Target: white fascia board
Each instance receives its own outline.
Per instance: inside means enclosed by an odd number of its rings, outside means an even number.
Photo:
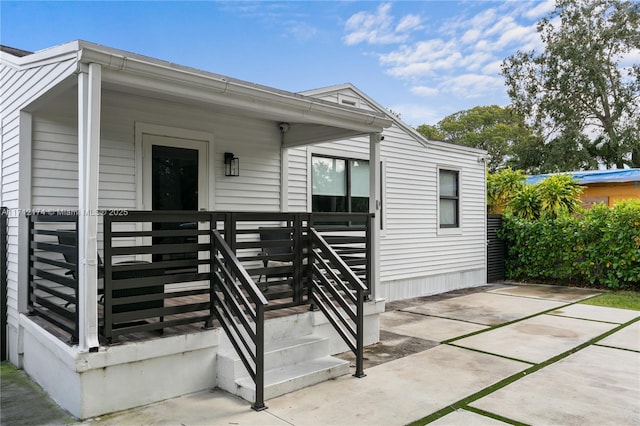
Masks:
[[[5,52],[0,52],[0,60],[8,65],[18,69],[27,69],[75,58],[78,56],[78,41],[68,43],[45,49],[22,57],[18,57]]]
[[[456,144],[448,142],[440,141],[429,140],[425,139],[427,147],[437,147],[438,149],[451,151],[452,152],[464,152],[469,154],[478,155],[486,155],[487,151],[482,149],[470,147],[463,145]]]
[[[300,93],[306,96],[316,96],[323,95],[344,90],[351,90],[377,110],[381,113],[386,115],[401,129],[411,136],[417,141],[426,147],[432,146],[443,150],[447,150],[453,152],[466,152],[475,155],[485,155],[488,153],[484,150],[448,142],[429,140],[412,127],[397,117],[390,115],[383,106],[378,103],[357,87],[350,83],[346,83],[337,85],[314,89],[302,92]]]

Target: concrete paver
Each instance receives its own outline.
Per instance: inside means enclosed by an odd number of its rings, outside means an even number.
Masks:
[[[462,409],[459,409],[435,421],[430,423],[430,425],[439,426],[460,426],[464,425],[483,426],[502,426],[510,424],[493,418],[484,416],[473,412]]]
[[[407,312],[415,312],[423,314],[470,322],[485,325],[496,325],[515,320],[564,305],[562,302],[511,296],[486,292],[467,295],[451,299],[428,303],[403,310]]]
[[[588,425],[640,425],[640,356],[634,352],[611,348],[590,346],[555,363],[545,367],[513,383],[470,404],[471,406],[521,422],[529,424]]]
[[[386,330],[392,330],[396,333],[405,335],[439,342],[485,329],[488,327],[467,322],[422,315],[418,313],[413,313],[398,311],[384,312],[380,318],[380,328]]]
[[[614,333],[602,340],[597,344],[615,347],[623,349],[632,350],[640,352],[640,322],[636,322],[629,325],[621,330]],[[640,357],[639,353],[638,357]]]
[[[367,377],[361,379],[345,376],[266,401],[269,409],[261,412],[251,411],[249,403],[220,390],[205,391],[85,421],[83,425],[274,425],[321,425],[336,424],[399,425],[421,419],[486,389],[503,379],[575,347],[640,316],[640,312],[578,305],[564,306],[569,301],[588,297],[584,289],[556,288],[548,286],[517,286],[509,288],[493,288],[483,293],[436,296],[432,302],[423,298],[397,305],[396,310],[381,315],[381,335],[384,341],[366,349],[383,348],[378,365],[368,359]],[[587,425],[594,424],[640,424],[640,321],[631,324],[595,344],[529,374],[469,404],[494,415],[530,424]],[[457,410],[433,422],[439,425],[501,425],[501,421],[456,406]],[[29,399],[24,397],[25,403],[18,407],[23,416],[14,418],[10,424],[38,424]],[[3,369],[2,394],[2,425],[6,424],[6,389]],[[457,340],[452,345],[436,343],[480,330],[478,334]],[[533,316],[492,330],[484,330],[488,326]],[[386,350],[392,346],[403,351],[400,358]],[[491,353],[528,361],[522,362],[500,357]],[[540,314],[555,308],[554,314]],[[44,424],[63,424],[53,420]]]
[[[528,367],[527,364],[445,345],[441,345],[432,349],[370,368],[366,371],[367,377],[360,379],[346,376],[270,400],[267,404],[271,413],[293,425],[332,425],[336,424],[391,425],[406,424],[445,407],[484,387],[489,386]]]
[[[585,299],[603,293],[600,291],[591,289],[548,285],[528,285],[530,284],[503,288],[494,289],[487,292],[492,293],[542,299],[559,301],[569,303],[580,301]]]
[[[620,324],[625,323],[634,319],[640,317],[640,311],[597,306],[581,304],[576,304],[564,307],[555,311],[549,312],[549,314],[577,318],[616,323]]]
[[[455,344],[464,347],[476,349],[534,363],[539,363],[571,349],[616,327],[614,324],[548,315],[541,315],[499,328],[455,341]]]
[[[288,423],[272,415],[268,410],[257,412],[251,409],[248,402],[240,398],[220,390],[200,392],[137,408],[91,419],[81,424],[85,426],[95,425],[114,426],[155,425],[159,426],[180,424],[187,425],[198,425],[217,426],[240,425],[290,426]]]
[[[64,424],[73,420],[71,416],[55,404],[38,385],[31,381],[23,371],[17,370],[8,363],[2,362],[2,378],[0,386],[0,425],[14,426],[51,425]]]

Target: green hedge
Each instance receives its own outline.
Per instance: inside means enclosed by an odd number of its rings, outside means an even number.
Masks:
[[[506,276],[511,279],[536,280],[561,283],[600,286],[611,288],[633,288],[640,291],[640,200],[630,200],[621,202],[610,208],[601,204],[574,215],[566,215],[556,218],[542,218],[535,220],[521,219],[508,213],[503,216],[503,226],[498,234],[506,243],[507,248],[506,265]]]

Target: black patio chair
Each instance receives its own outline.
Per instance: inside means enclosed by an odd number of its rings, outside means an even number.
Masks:
[[[264,257],[263,268],[293,267],[293,245],[283,243],[283,245],[271,246],[269,245],[262,247],[260,255]],[[274,231],[273,228],[259,228],[260,242],[277,241],[292,241],[292,231]],[[265,285],[261,287],[261,291],[268,291],[268,278],[289,278],[293,276],[293,270],[284,272],[271,272],[267,271],[258,277],[258,283],[262,282],[263,275]],[[291,260],[271,260],[272,256],[278,256],[282,258],[291,258]]]

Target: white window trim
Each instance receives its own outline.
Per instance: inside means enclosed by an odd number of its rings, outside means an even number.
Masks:
[[[443,165],[438,165],[436,169],[436,223],[437,235],[462,235],[463,231],[463,193],[462,189],[463,187],[463,169],[457,166]],[[458,172],[458,227],[453,228],[442,228],[440,225],[440,170],[453,171]]]

